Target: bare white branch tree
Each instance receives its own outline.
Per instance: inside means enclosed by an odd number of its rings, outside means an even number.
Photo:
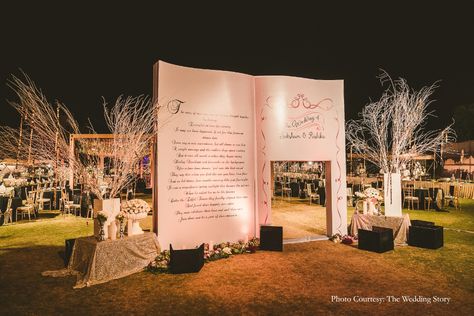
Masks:
[[[437,86],[434,84],[416,91],[412,90],[404,79],[393,80],[384,71],[380,77],[382,84],[389,81],[389,86],[378,101],[370,103],[364,107],[358,119],[348,121],[346,127],[346,135],[348,142],[356,153],[360,153],[367,159],[379,167],[384,174],[399,174],[402,167],[413,160],[418,156],[429,153],[435,156],[439,154],[443,142],[454,140],[455,135],[451,124],[442,130],[426,130],[426,124],[429,117],[433,116],[433,112],[427,109],[431,102],[430,98]]]
[[[103,198],[103,171],[98,168],[100,160],[99,152],[105,152],[114,171],[113,179],[109,184],[109,193],[111,197],[117,196],[124,187],[128,186],[133,179],[132,175],[137,164],[148,152],[151,147],[151,141],[154,135],[156,113],[148,97],[119,97],[110,110],[104,103],[104,114],[107,125],[114,138],[108,144],[95,140],[96,144],[92,144],[90,140],[80,139],[75,142],[77,149],[72,157],[70,151],[70,134],[80,134],[78,125],[71,112],[62,104],[58,102],[55,106],[50,103],[42,92],[25,73],[23,81],[14,75],[8,84],[16,94],[19,101],[10,103],[23,119],[22,134],[20,138],[20,130],[6,126],[0,127],[0,143],[3,149],[3,156],[15,159],[16,157],[31,164],[35,161],[48,162],[56,165],[56,172],[62,181],[69,179],[69,174],[73,169],[75,178],[86,186],[99,198]],[[92,147],[97,150],[97,154],[91,151]]]
[[[404,78],[392,81],[385,72],[381,79],[390,79],[390,86],[378,101],[370,103],[363,108],[359,119],[347,121],[346,135],[348,142],[355,152],[362,154],[369,160],[381,168],[384,173],[395,173],[400,171],[401,165],[411,161],[418,155],[422,155],[427,153],[438,154],[442,143],[448,141],[453,141],[455,135],[451,125],[441,130],[426,130],[425,126],[428,118],[434,114],[427,109],[431,102],[429,99],[437,85],[425,87],[418,91],[411,90]]]
[[[0,149],[1,147],[0,156],[1,159],[9,159],[13,160],[17,159],[21,161],[26,161],[27,157],[28,144],[22,136],[20,139],[20,133],[19,129],[8,126],[0,126]]]
[[[135,97],[119,97],[110,110],[104,102],[104,112],[106,123],[113,137],[109,142],[95,141],[78,138],[75,143],[75,153],[71,156],[70,145],[70,134],[81,134],[77,122],[66,106],[58,102],[54,105],[50,104],[42,92],[24,72],[24,80],[13,75],[8,84],[18,96],[18,102],[10,102],[13,108],[17,110],[23,122],[20,129],[4,126],[0,127],[0,144],[3,149],[3,156],[20,159],[30,164],[34,162],[48,162],[54,165],[57,178],[64,185],[72,171],[75,178],[100,199],[104,199],[104,177],[102,165],[104,153],[110,166],[113,170],[111,181],[107,183],[109,197],[116,197],[123,188],[127,187],[133,179],[133,174],[138,163],[149,152],[157,127],[157,112],[161,107],[156,104],[152,104],[148,98],[143,96]]]
[[[7,155],[13,157],[16,155],[11,145],[17,143],[17,148],[18,158],[31,164],[35,161],[47,162],[54,165],[57,177],[56,181],[66,181],[67,175],[60,171],[65,169],[63,164],[72,164],[76,163],[69,158],[69,135],[72,133],[79,133],[79,127],[71,112],[62,104],[57,102],[55,107],[48,101],[42,92],[27,75],[23,73],[24,79],[23,80],[13,75],[8,85],[16,94],[18,98],[18,102],[9,102],[12,107],[17,111],[22,119],[23,125],[18,129],[2,126],[1,131],[0,144],[6,146]]]
[[[143,96],[135,97],[124,97],[120,96],[109,110],[104,102],[104,116],[108,127],[113,136],[110,142],[95,140],[96,144],[92,144],[90,140],[83,140],[79,142],[80,152],[87,153],[79,157],[75,157],[80,164],[78,171],[85,185],[99,198],[103,198],[103,170],[100,170],[99,163],[99,158],[101,154],[108,157],[109,166],[113,171],[113,175],[108,185],[110,197],[115,197],[134,180],[133,175],[139,162],[145,155],[149,154],[153,138],[155,137],[155,127],[156,113],[149,98]],[[95,154],[90,149],[95,148],[99,151]],[[93,127],[90,128],[94,131]]]

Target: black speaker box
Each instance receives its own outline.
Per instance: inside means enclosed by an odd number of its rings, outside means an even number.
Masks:
[[[64,262],[66,267],[68,266],[72,252],[75,242],[76,239],[66,239],[65,242],[65,253]]]
[[[279,226],[260,226],[260,245],[259,250],[279,251],[283,251],[283,227]]]
[[[437,249],[444,246],[444,230],[442,226],[410,226],[409,230],[408,243],[411,246],[432,249]]]
[[[194,273],[200,271],[204,264],[204,244],[201,244],[201,246],[195,249],[174,250],[170,243],[170,272],[175,274],[184,273]]]
[[[392,229],[388,228],[373,226],[371,231],[362,229],[358,229],[358,248],[361,249],[381,253],[394,249],[393,233]]]

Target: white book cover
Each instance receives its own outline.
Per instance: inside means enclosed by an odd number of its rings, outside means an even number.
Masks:
[[[158,115],[157,185],[158,235],[161,247],[167,249],[171,243],[175,249],[193,248],[203,242],[217,243],[250,238],[259,234],[259,226],[271,224],[271,161],[322,161],[326,162],[327,228],[328,235],[347,232],[343,80],[317,80],[284,76],[254,76],[233,72],[182,67],[159,61],[155,66],[154,98],[161,108]]]

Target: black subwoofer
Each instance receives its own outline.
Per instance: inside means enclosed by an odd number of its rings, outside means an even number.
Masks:
[[[381,253],[394,249],[393,233],[392,229],[388,228],[373,226],[371,231],[362,229],[358,229],[358,248],[361,249]]]
[[[184,273],[194,273],[200,271],[204,264],[204,244],[201,244],[201,246],[195,249],[173,250],[172,245],[170,245],[170,272],[175,274]]]
[[[283,227],[279,226],[260,226],[260,249],[262,250],[279,251],[283,251]]]
[[[408,245],[412,246],[431,249],[437,249],[444,246],[444,230],[442,226],[415,226],[411,225],[409,229]]]

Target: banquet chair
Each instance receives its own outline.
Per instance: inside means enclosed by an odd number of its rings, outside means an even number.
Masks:
[[[74,214],[77,216],[81,216],[82,195],[82,194],[78,195],[74,195],[73,198],[73,203],[68,205],[70,206],[69,207],[70,211],[74,211]]]
[[[28,219],[31,220],[31,216],[32,214],[36,217],[34,199],[35,201],[36,192],[32,191],[28,193],[28,196],[25,205],[24,205],[17,207],[16,212],[16,221],[18,221],[18,215],[21,214],[23,220],[25,214],[28,214]]]
[[[445,204],[448,202],[448,206],[452,203],[455,209],[460,209],[459,196],[461,185],[459,184],[455,184],[450,186],[448,194],[446,194],[444,198]]]
[[[291,182],[290,185],[291,193],[291,197],[297,197],[299,198],[301,196],[300,187],[298,182]]]
[[[353,206],[353,196],[352,189],[351,187],[347,187],[346,189],[347,195],[347,206]]]
[[[305,199],[306,197],[306,182],[304,180],[300,179],[301,180],[298,180],[299,191],[299,195],[300,199]]]
[[[87,211],[86,218],[91,218],[91,220],[94,216],[94,212],[93,207],[91,204],[88,204],[88,209]]]
[[[11,196],[8,200],[6,209],[4,213],[3,212],[4,220],[4,225],[8,224],[9,223],[13,223],[13,214],[12,203],[13,199]]]
[[[37,200],[39,196],[39,192],[37,191],[32,191],[31,194],[32,199],[33,203],[33,215],[34,215],[36,219],[36,217],[38,213],[38,204]]]
[[[291,192],[291,188],[286,186],[284,182],[282,184],[282,199],[285,196],[287,196],[289,200],[290,199],[292,191]]]
[[[430,210],[432,205],[432,203],[434,207],[434,202],[435,198],[434,193],[434,185],[433,182],[431,188],[428,189],[428,197],[427,195],[424,199],[424,209],[426,210]]]
[[[135,198],[135,192],[134,188],[130,187],[128,187],[126,193],[126,200],[133,199]]]
[[[38,210],[42,210],[44,209],[44,205],[45,203],[49,205],[49,206],[50,211],[52,206],[51,199],[45,198],[44,197],[44,190],[42,190],[41,192],[40,190],[39,196],[36,200],[36,203]]]
[[[407,202],[408,206],[408,208],[409,210],[411,205],[411,209],[414,209],[414,204],[417,204],[417,208],[419,208],[419,198],[415,196],[414,195],[414,187],[406,187],[404,188],[403,189],[403,194],[404,198],[403,199],[403,205],[404,207]]]
[[[364,201],[362,199],[358,199],[355,204],[355,213],[363,213],[363,209]]]
[[[89,191],[87,191],[86,195],[86,199],[85,203],[87,207],[86,219],[87,218],[91,218],[91,220],[94,216],[94,211],[91,199],[91,196]],[[82,203],[81,204],[82,206]]]
[[[67,191],[63,189],[61,189],[61,206],[63,215],[69,214],[71,210],[70,207],[71,204],[73,204],[73,201],[69,200],[69,195]]]
[[[311,183],[307,183],[307,192],[309,199],[309,203],[311,206],[312,200],[316,200],[318,204],[319,202],[320,204],[320,198],[319,194],[315,193],[312,192],[312,190]]]

